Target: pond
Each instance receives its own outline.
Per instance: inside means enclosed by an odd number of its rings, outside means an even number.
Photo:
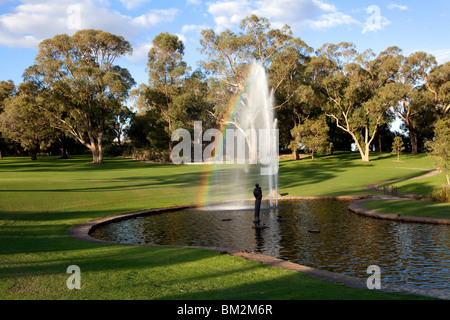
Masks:
[[[450,290],[450,226],[401,222],[375,219],[358,215],[347,210],[351,201],[327,199],[318,200],[281,200],[279,209],[263,208],[261,212],[261,223],[269,228],[253,229],[254,210],[216,210],[186,209],[132,218],[104,225],[93,231],[90,235],[96,238],[123,243],[218,247],[241,251],[247,250],[294,262],[303,265],[357,277],[365,278],[369,276],[366,271],[369,265],[380,266],[382,282],[426,289],[439,289]]]

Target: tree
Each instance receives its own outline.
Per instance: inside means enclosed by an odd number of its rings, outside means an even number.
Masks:
[[[132,52],[131,45],[123,37],[99,30],[80,30],[70,37],[66,34],[58,35],[41,42],[35,64],[26,71],[26,78],[36,82],[41,86],[49,89],[50,94],[47,103],[42,107],[53,115],[55,127],[59,128],[76,139],[91,150],[94,164],[103,164],[103,145],[106,126],[111,119],[120,112],[123,103],[128,96],[129,91],[135,83],[128,70],[113,64],[117,58]]]
[[[399,161],[399,156],[401,152],[405,149],[404,145],[403,140],[400,136],[396,136],[392,144],[392,153],[397,154],[397,161]]]
[[[306,60],[312,50],[301,39],[293,37],[290,27],[286,25],[279,29],[272,29],[268,19],[252,15],[242,20],[240,26],[241,31],[237,34],[229,30],[217,34],[211,29],[204,29],[201,34],[201,52],[207,57],[201,62],[202,68],[227,85],[220,88],[227,97],[243,91],[250,64],[254,61],[259,61],[266,69],[269,75],[269,83],[276,97],[276,109],[280,109],[296,96],[299,91],[299,74],[301,74],[302,62]],[[227,124],[226,119],[222,118],[228,106],[228,100],[221,105],[216,105],[215,116],[223,124]]]
[[[195,120],[201,121],[210,127],[214,125],[213,112],[213,104],[207,101],[212,90],[204,74],[198,70],[190,73],[190,69],[183,60],[184,50],[183,42],[177,36],[165,32],[156,36],[153,41],[153,46],[149,52],[148,66],[149,74],[149,85],[143,84],[131,93],[136,99],[135,107],[140,111],[133,118],[129,132],[136,140],[136,145],[160,149],[164,146],[171,156],[172,145],[171,136],[173,131],[179,128],[192,128]],[[139,127],[144,129],[145,135],[139,132]]]
[[[155,114],[156,119],[160,119],[164,122],[165,130],[165,137],[160,138],[167,141],[169,152],[171,148],[170,134],[180,126],[180,120],[185,118],[186,110],[175,103],[176,97],[179,93],[185,77],[187,76],[188,69],[186,64],[183,60],[184,50],[183,42],[177,36],[165,32],[156,36],[153,41],[153,45],[148,54],[149,85],[141,84],[138,89],[134,90],[132,94],[137,98],[136,102],[136,106],[140,112],[149,112]]]
[[[51,127],[49,114],[42,109],[40,105],[44,104],[44,100],[38,87],[30,82],[26,82],[19,85],[17,94],[5,100],[4,112],[0,116],[0,129],[6,137],[16,142],[21,144],[24,149],[30,151],[31,156],[31,160],[36,160],[42,142],[50,140],[55,136],[55,130]]]
[[[436,66],[430,71],[426,79],[425,85],[428,90],[433,94],[436,108],[442,110],[444,114],[448,114],[450,111],[450,62],[446,62],[445,64]]]
[[[9,80],[7,81],[0,81],[0,116],[2,112],[3,112],[5,104],[5,100],[9,97],[15,94],[16,88],[13,82],[14,81]],[[3,154],[2,150],[6,147],[6,143],[2,137],[2,133],[0,131],[0,160],[3,159]]]
[[[110,120],[108,124],[108,130],[117,141],[119,148],[122,144],[123,136],[127,129],[128,123],[132,116],[132,112],[126,106],[122,106],[120,109]]]
[[[424,52],[416,52],[405,58],[399,55],[401,62],[401,66],[394,82],[386,86],[386,94],[389,95],[391,103],[389,112],[404,122],[409,134],[411,146],[411,152],[416,155],[419,151],[419,147],[423,136],[427,134],[424,131],[423,123],[435,120],[437,97],[430,90],[429,74],[434,66],[436,66],[436,62],[434,57]]]
[[[450,117],[446,116],[435,122],[434,126],[434,130],[435,136],[433,140],[426,143],[426,147],[427,147],[429,151],[429,155],[434,159],[434,166],[445,174],[448,186],[450,183]]]
[[[328,141],[328,131],[329,129],[325,118],[322,117],[317,119],[307,119],[300,125],[298,125],[291,130],[291,133],[294,139],[291,143],[291,149],[296,149],[300,144],[304,146],[307,152],[311,152],[312,161],[314,161],[314,154],[317,152],[321,152],[325,150],[329,144]]]
[[[350,134],[360,154],[363,161],[369,161],[370,146],[376,135],[378,127],[385,122],[386,111],[390,101],[386,97],[381,89],[388,83],[392,82],[399,66],[395,57],[397,49],[391,48],[381,53],[375,58],[373,53],[369,50],[361,54],[357,53],[352,43],[339,43],[338,45],[326,44],[318,51],[318,57],[312,57],[306,72],[317,96],[323,96],[325,103],[321,104],[324,113],[335,121],[337,127]]]

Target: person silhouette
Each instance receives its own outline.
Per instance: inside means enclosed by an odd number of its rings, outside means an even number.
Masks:
[[[262,197],[262,190],[258,183],[257,185],[256,183],[253,193],[255,198],[255,207],[254,222],[255,224],[259,224],[260,222],[260,216],[259,218],[260,213],[260,209]]]

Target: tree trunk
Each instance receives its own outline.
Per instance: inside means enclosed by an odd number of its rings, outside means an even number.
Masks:
[[[3,157],[1,149],[0,152],[0,160],[3,160]]]
[[[102,164],[103,162],[103,154],[98,148],[98,146],[94,146],[91,150],[93,158],[92,164]]]
[[[98,162],[99,157],[99,153],[96,147],[94,146],[90,148],[92,153],[93,160],[92,162],[93,164],[97,164],[100,162]]]
[[[369,162],[369,151],[370,145],[367,140],[367,133],[365,138],[366,139],[365,148],[365,150],[363,150],[357,138],[353,132],[349,132],[354,140],[360,154],[362,161],[367,162]]]
[[[294,160],[298,160],[300,159],[298,150],[296,149],[294,149],[292,153],[293,155]]]
[[[367,162],[369,162],[370,146],[369,144],[366,144],[365,148],[365,152],[362,155],[362,161]]]
[[[61,154],[60,159],[67,159],[69,158],[68,153],[67,143],[68,139],[64,134],[60,134],[58,137],[58,138],[60,145],[60,149],[59,147]]]
[[[379,131],[378,136],[378,150],[379,148],[378,152],[382,152],[382,144],[381,135]]]
[[[97,141],[98,141],[97,145],[98,151],[98,160],[97,164],[103,164],[103,148],[102,143],[103,137],[103,133],[100,133]]]
[[[32,148],[34,149],[30,150],[31,160],[33,161],[37,160],[37,155],[39,148],[40,147],[35,147],[37,148]]]
[[[63,144],[60,148],[61,154],[60,159],[67,159],[69,158],[68,153],[67,147]]]
[[[95,144],[91,144],[89,147],[92,153],[93,159],[92,163],[95,164],[102,164],[103,162],[103,152],[100,144],[100,146],[99,146]]]
[[[417,154],[418,152],[418,146],[417,135],[409,126],[409,133],[411,146],[411,150],[412,154]]]

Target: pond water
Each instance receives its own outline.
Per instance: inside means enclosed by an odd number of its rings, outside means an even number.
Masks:
[[[217,247],[261,253],[315,268],[363,278],[369,277],[366,271],[369,265],[378,265],[381,270],[381,282],[404,285],[425,289],[439,289],[450,290],[450,226],[389,221],[360,216],[348,210],[349,200],[280,200],[280,209],[263,208],[261,212],[261,223],[268,227],[264,229],[253,229],[254,210],[214,210],[188,209],[149,215],[110,223],[95,230],[91,235],[96,238],[124,243]]]

